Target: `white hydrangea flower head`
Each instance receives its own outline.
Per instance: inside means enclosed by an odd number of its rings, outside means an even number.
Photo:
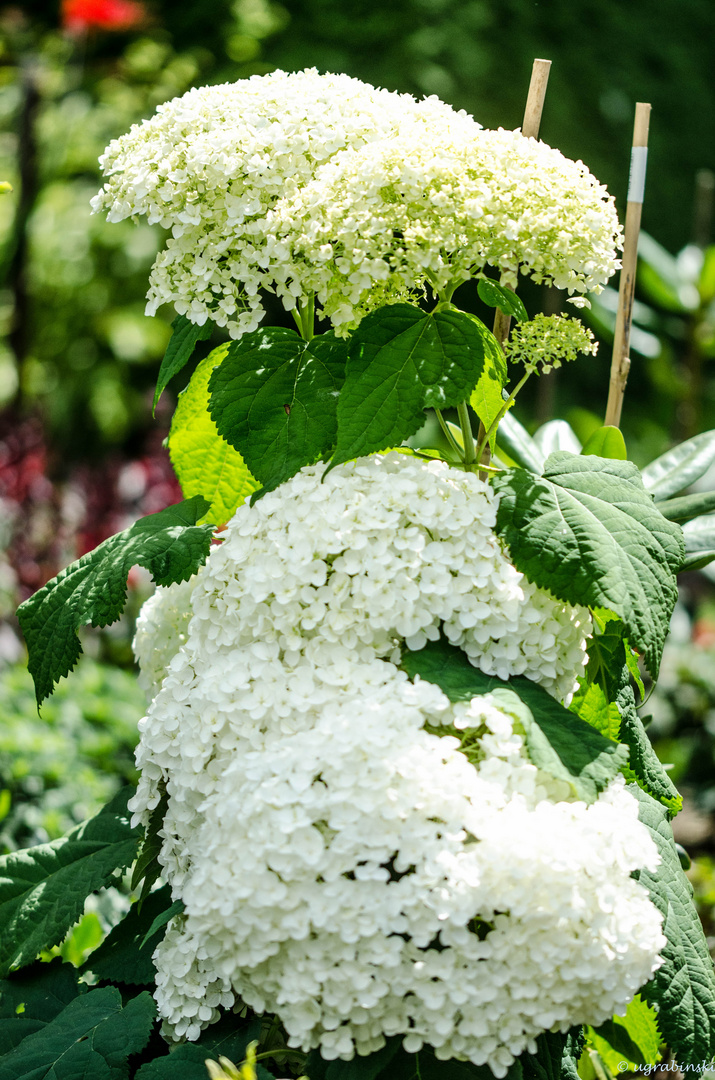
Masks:
[[[188,580],[168,587],[159,586],[142,606],[136,625],[132,646],[139,669],[138,681],[140,686],[150,700],[154,698],[160,689],[170,661],[186,640],[186,632],[191,615],[190,598],[196,577],[192,577]]]
[[[214,321],[235,337],[256,328],[264,314],[259,289],[281,286],[286,307],[295,308],[296,295],[286,283],[290,270],[290,250],[284,239],[275,243],[269,216],[278,203],[307,184],[323,164],[346,149],[360,147],[370,140],[394,138],[400,131],[414,130],[416,140],[432,132],[478,131],[479,125],[470,117],[431,97],[419,103],[412,96],[379,89],[344,75],[320,75],[314,69],[295,73],[276,72],[227,84],[198,88],[159,106],[156,115],[112,142],[100,160],[107,182],[92,202],[93,210],[106,212],[110,222],[141,214],[171,231],[171,237],[153,264],[147,313],[152,314],[166,301],[196,324]]]
[[[170,798],[163,828],[162,871],[186,909],[174,919],[154,958],[158,970],[156,1000],[170,1038],[197,1036],[238,998],[259,1012],[276,1012],[292,1045],[319,1049],[327,1060],[369,1053],[402,1034],[407,1050],[431,1044],[440,1059],[452,1056],[487,1065],[502,1077],[542,1031],[601,1021],[622,1009],[660,963],[661,917],[631,873],[637,868],[655,869],[659,856],[620,777],[590,807],[574,799],[569,786],[542,773],[527,759],[514,696],[497,691],[455,706],[429,681],[410,682],[398,664],[406,647],[419,647],[442,630],[470,654],[473,664],[504,677],[524,673],[559,696],[569,691],[582,670],[590,622],[586,611],[568,607],[527,585],[509,561],[494,532],[497,498],[477,476],[393,453],[339,466],[320,483],[324,465],[306,469],[252,506],[242,506],[188,589],[189,621],[182,642],[159,621],[160,605],[186,611],[185,597],[172,607],[167,594],[149,611],[137,642],[149,658],[153,632],[162,652],[152,683],[158,688],[143,722],[138,762],[143,774],[131,808],[145,822],[165,783]],[[160,686],[157,672],[177,644]]]
[[[293,244],[293,272],[283,289],[316,294],[335,327],[352,328],[366,312],[385,302],[385,288],[405,299],[429,283],[438,293],[467,280],[490,266],[499,269],[502,283],[516,286],[519,269],[538,282],[549,282],[573,295],[600,290],[620,265],[616,250],[623,245],[614,200],[580,160],[575,162],[543,143],[514,131],[471,131],[464,128],[454,132],[435,130],[415,138],[411,133],[345,150],[320,168],[312,182],[278,204],[272,215],[276,228],[275,243]]]

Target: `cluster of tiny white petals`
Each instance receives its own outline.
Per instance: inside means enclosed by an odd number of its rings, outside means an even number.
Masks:
[[[315,292],[335,326],[354,325],[364,313],[384,302],[381,293],[386,286],[407,296],[428,281],[438,293],[470,278],[487,266],[498,268],[503,283],[516,286],[519,268],[538,282],[547,282],[574,295],[600,290],[620,265],[616,254],[622,238],[613,199],[581,161],[574,162],[542,142],[502,129],[495,131],[432,132],[419,140],[406,136],[345,151],[319,169],[313,181],[274,209],[276,243],[292,241],[294,272],[287,286],[305,293]]]
[[[285,238],[276,239],[269,216],[276,206],[311,181],[320,167],[346,149],[357,149],[370,140],[391,140],[400,132],[411,131],[416,142],[432,133],[476,132],[480,126],[470,117],[433,98],[419,102],[410,96],[379,89],[344,75],[319,75],[314,69],[290,74],[280,71],[234,83],[194,89],[160,106],[154,116],[111,143],[100,160],[107,182],[92,202],[94,211],[105,211],[111,222],[140,214],[172,231],[152,270],[147,312],[152,315],[160,304],[168,301],[193,322],[202,324],[211,319],[235,337],[256,328],[263,314],[260,288],[280,288],[287,309],[294,308],[301,289],[289,281],[291,252]]]
[[[169,796],[161,858],[164,875],[185,906],[156,952],[158,1006],[169,1037],[193,1039],[235,1001],[280,1016],[292,1045],[334,1059],[373,1052],[391,1035],[402,1035],[408,1051],[429,1043],[441,1059],[457,1057],[489,1066],[498,1077],[544,1031],[601,1022],[626,1004],[657,967],[664,942],[659,914],[631,873],[658,865],[656,848],[637,818],[637,803],[618,779],[590,807],[574,799],[567,785],[537,770],[525,753],[516,698],[498,691],[453,706],[435,684],[409,680],[398,665],[406,647],[418,647],[444,629],[487,673],[526,674],[561,697],[583,669],[588,616],[528,586],[508,560],[493,531],[498,500],[475,475],[394,454],[339,466],[320,483],[324,466],[308,468],[251,507],[241,507],[192,583],[164,590],[142,618],[137,646],[156,692],[143,722],[138,760],[143,775],[131,809],[145,822],[165,783]]]
[[[519,270],[578,296],[601,288],[617,268],[621,234],[613,200],[582,163],[516,131],[483,131],[475,120],[432,97],[420,102],[408,95],[384,91],[343,75],[325,75],[310,70],[289,74],[279,71],[231,84],[196,89],[159,107],[157,114],[110,144],[100,161],[108,180],[91,204],[114,221],[141,214],[172,231],[152,270],[147,313],[167,301],[196,324],[211,319],[235,337],[256,328],[264,312],[260,289],[276,291],[289,311],[315,293],[336,331],[347,332],[372,308],[418,295],[428,283],[439,292],[494,266],[504,283],[515,284]]]

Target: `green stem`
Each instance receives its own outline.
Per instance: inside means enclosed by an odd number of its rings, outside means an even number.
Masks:
[[[297,300],[296,309],[293,309],[292,313],[301,337],[308,342],[312,340],[314,336],[315,304],[315,298],[314,294],[310,294],[304,304]]]
[[[255,1061],[265,1060],[282,1056],[301,1057],[303,1061],[307,1059],[307,1053],[288,1047],[283,1047],[270,1051],[266,1051],[259,1053],[254,1056]],[[245,1060],[241,1064],[245,1064]]]
[[[475,452],[474,443],[474,439],[467,404],[465,400],[457,405],[457,411],[464,442],[463,460],[466,468],[472,465],[479,459],[479,455]]]
[[[517,395],[532,373],[531,369],[527,371],[511,393],[509,397],[505,402],[494,420],[490,426],[486,431],[477,449],[476,455],[477,460],[481,460],[482,455],[492,433],[496,431],[500,422],[513,403]]]
[[[462,448],[460,447],[449,428],[440,410],[435,408],[436,415],[442,430],[447,440],[451,447],[456,453],[460,460],[464,462],[464,456]]]

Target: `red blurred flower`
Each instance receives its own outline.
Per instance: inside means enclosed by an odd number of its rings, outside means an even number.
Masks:
[[[83,34],[92,29],[119,31],[130,29],[144,21],[147,13],[142,3],[137,0],[62,0],[61,9],[61,19],[63,28],[71,34]]]

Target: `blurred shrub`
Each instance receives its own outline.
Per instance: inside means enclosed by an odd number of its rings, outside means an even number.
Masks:
[[[23,662],[0,669],[0,816],[0,850],[7,851],[57,838],[75,825],[98,811],[124,783],[136,780],[132,751],[138,739],[137,724],[145,709],[145,699],[132,673],[82,657],[70,681],[61,682],[51,700],[46,702],[39,717],[32,682]]]

